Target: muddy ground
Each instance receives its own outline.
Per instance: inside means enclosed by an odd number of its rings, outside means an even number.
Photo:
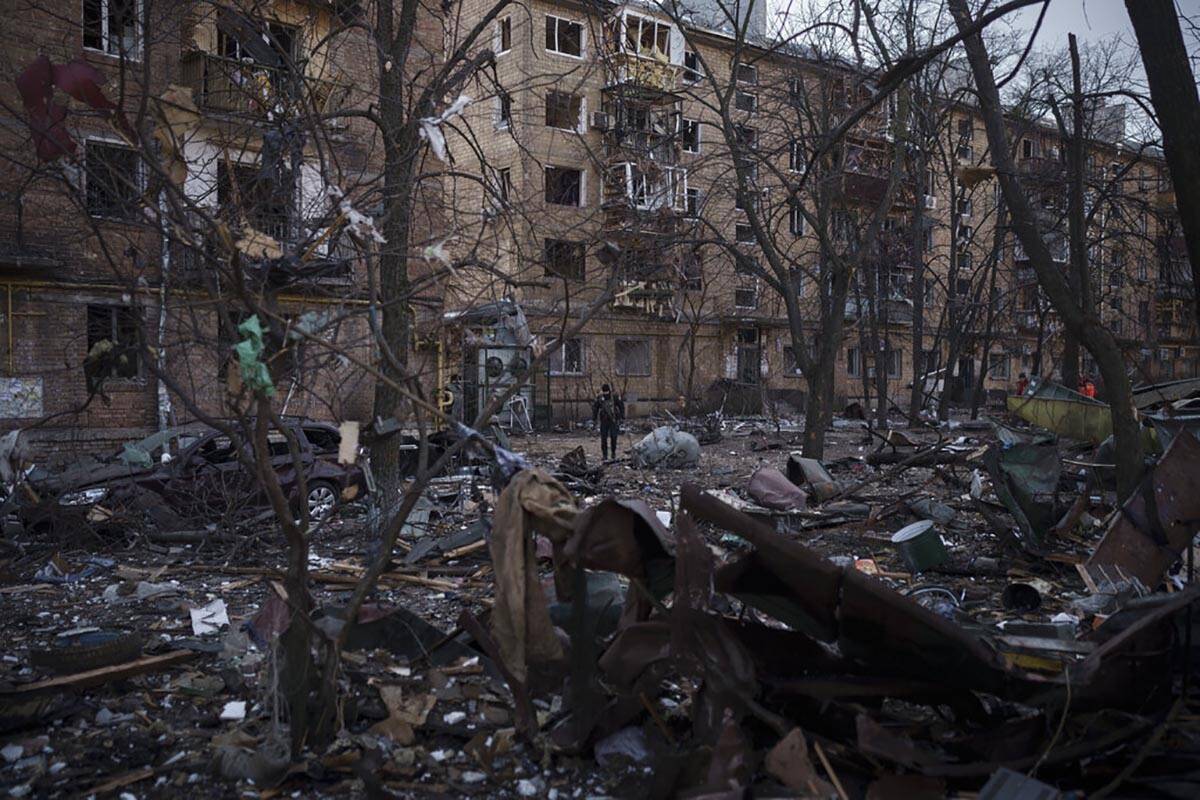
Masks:
[[[65,631],[93,628],[142,634],[144,656],[190,651],[168,668],[72,692],[50,694],[23,712],[38,720],[21,726],[10,711],[1,737],[0,792],[15,797],[61,797],[93,794],[126,797],[326,796],[353,795],[536,797],[643,796],[652,778],[648,770],[600,753],[566,757],[513,738],[512,699],[505,684],[483,673],[477,660],[465,655],[439,667],[376,647],[347,653],[343,683],[350,698],[346,729],[331,752],[295,767],[282,779],[269,763],[259,782],[222,778],[212,758],[217,744],[241,744],[260,749],[277,734],[268,667],[273,653],[254,644],[243,627],[263,607],[284,564],[283,545],[268,531],[243,531],[236,543],[157,545],[136,536],[112,539],[62,535],[59,541],[18,540],[21,550],[0,558],[0,689],[10,689],[54,676],[49,665],[35,666],[33,656]],[[1094,539],[1083,534],[1056,544],[1057,560],[1026,561],[1006,551],[967,497],[972,467],[912,468],[856,493],[871,509],[871,517],[823,527],[820,515],[791,519],[788,534],[830,558],[851,559],[901,592],[942,586],[923,597],[960,620],[990,625],[1003,620],[1048,621],[1086,591],[1071,562],[1086,554]],[[783,469],[789,450],[799,448],[799,433],[747,435],[753,426],[745,426],[703,449],[697,469],[648,471],[613,462],[591,486],[574,484],[584,505],[606,495],[644,498],[655,510],[672,511],[680,484],[688,480],[711,489],[741,490],[761,463]],[[395,569],[373,602],[407,609],[443,631],[454,631],[460,610],[484,613],[493,595],[487,551],[480,548],[456,558],[435,556]],[[320,605],[342,603],[369,547],[362,508],[353,507],[312,535],[313,595]],[[897,497],[929,495],[956,510],[956,519],[941,530],[955,565],[986,557],[971,575],[930,572],[914,577],[888,539],[895,530],[917,519]],[[894,468],[868,466],[860,460],[880,442],[859,427],[831,431],[825,461],[834,477],[848,484]],[[512,444],[536,465],[554,469],[566,452],[583,445],[591,464],[599,463],[599,441],[584,432],[515,438]],[[667,730],[687,730],[687,687],[670,687],[657,704],[656,721]],[[1042,590],[1042,607],[1023,614],[1004,609],[1000,593],[1012,581],[1030,582]],[[95,556],[113,560],[75,583],[47,584],[34,576],[55,555],[68,571],[81,569]],[[197,637],[188,610],[224,600],[229,625]],[[397,731],[378,687],[398,687],[406,709],[424,722]],[[719,564],[746,546],[736,537],[705,529],[706,539]],[[461,529],[480,513],[471,500],[464,516],[450,513],[429,535]],[[559,701],[538,702],[539,717],[551,721],[560,710]],[[958,430],[967,445],[990,441],[991,433]],[[636,429],[621,437],[624,448],[642,434]],[[139,584],[159,587],[142,599],[137,594]],[[937,435],[925,430],[913,436],[929,442]],[[232,705],[245,702],[244,720]]]

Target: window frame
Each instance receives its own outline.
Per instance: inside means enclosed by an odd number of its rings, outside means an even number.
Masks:
[[[624,377],[650,377],[653,373],[653,354],[650,339],[645,337],[620,337],[614,339],[613,362],[614,374]],[[645,372],[630,372],[628,363],[621,364],[620,348],[624,344],[636,344],[645,348]]]
[[[584,337],[571,337],[561,341],[554,350],[558,353],[559,369],[555,371],[554,364],[554,352],[547,358],[547,374],[553,376],[581,376],[587,373],[586,354],[586,343]],[[578,370],[567,370],[566,349],[568,345],[573,343],[578,345]]]
[[[571,133],[581,133],[585,132],[586,108],[586,101],[584,96],[570,92],[561,91],[556,89],[551,89],[546,92],[544,100],[544,121],[545,127]],[[563,127],[551,123],[552,98],[568,98],[567,112],[571,106],[578,100],[578,112],[574,121],[574,125],[570,127]]]
[[[701,154],[702,149],[701,125],[699,120],[680,117],[681,144],[682,152],[690,154]],[[694,149],[688,149],[691,144],[694,144]]]
[[[805,225],[806,221],[804,217],[801,204],[796,198],[792,198],[789,202],[789,231],[793,236],[800,237],[805,234]]]
[[[91,218],[127,223],[137,222],[136,201],[145,189],[145,169],[138,150],[121,141],[109,138],[91,137],[84,141],[84,196],[85,206]],[[92,206],[91,192],[92,184],[89,151],[93,146],[123,151],[133,156],[136,173],[132,182],[135,202],[127,213],[119,215],[107,213],[98,213]]]
[[[734,307],[742,309],[755,310],[759,309],[759,294],[757,286],[748,287],[742,286],[734,289],[733,299]],[[753,303],[748,305],[739,302],[739,293],[751,293],[753,297]]]
[[[505,130],[511,130],[513,121],[512,110],[512,96],[506,91],[502,89],[495,96],[495,116],[493,122],[494,129],[498,131]]]
[[[757,244],[757,239],[754,233],[752,226],[747,223],[740,223],[735,223],[735,243],[745,245],[752,245]],[[743,238],[744,233],[748,235],[748,238]]]
[[[735,62],[732,69],[735,84],[758,85],[758,74],[757,65],[740,62]],[[750,70],[750,76],[748,79],[743,76],[743,70]]]
[[[739,89],[735,89],[735,110],[745,113],[757,113],[758,109],[757,100],[757,94],[745,91]],[[743,107],[743,100],[747,100],[746,107]]]
[[[496,35],[496,55],[498,56],[510,52],[512,48],[512,15],[505,15],[497,20]]]
[[[115,0],[94,0],[100,6],[100,31],[101,47],[97,48],[86,43],[88,38],[86,10],[87,0],[80,3],[81,39],[82,48],[87,52],[100,54],[112,58],[122,58],[122,52],[119,47],[114,51],[112,47],[113,38],[110,28],[110,9]],[[134,23],[133,48],[123,54],[127,60],[140,62],[142,58],[143,36],[142,29],[143,4],[142,0],[127,0],[133,4]]]
[[[862,377],[862,354],[860,348],[853,346],[848,346],[845,351],[846,369],[846,374],[851,377]]]
[[[552,237],[543,237],[543,267],[545,276],[558,278],[569,281],[582,282],[586,281],[586,247],[584,242]],[[572,250],[572,262],[577,256],[578,260],[578,267],[577,274],[569,274],[565,271],[560,271],[552,267],[552,263],[557,264],[562,263],[556,259],[552,259],[552,248],[557,248],[562,252],[568,247]]]
[[[93,322],[91,318],[94,311],[102,310],[108,314],[108,340],[113,342],[115,349],[120,353],[133,352],[135,359],[135,375],[122,375],[116,372],[117,367],[113,364],[112,371],[100,378],[105,381],[141,382],[145,377],[142,354],[141,324],[144,320],[137,305],[98,302],[85,304],[85,343],[90,351],[94,345],[92,341]],[[131,343],[123,343],[119,337],[121,330],[121,315],[128,315],[128,320],[133,326],[133,333],[136,340]]]
[[[548,164],[543,167],[544,189],[543,195],[545,204],[570,208],[581,208],[586,207],[586,177],[587,173],[585,169]],[[554,201],[550,199],[550,188],[549,177],[551,170],[577,173],[579,177],[577,202],[573,204]]]
[[[789,172],[802,175],[806,172],[807,163],[807,159],[803,156],[801,142],[799,139],[794,138],[789,141]]]
[[[560,56],[579,60],[583,60],[586,56],[586,26],[581,22],[567,17],[563,17],[553,14],[545,14],[546,33],[544,45],[546,52]],[[559,49],[561,35],[560,23],[576,26],[579,30],[579,54],[573,54]],[[554,23],[554,48],[550,47],[550,25],[552,19]]]
[[[653,52],[644,52],[642,44],[642,35],[648,22],[652,29],[652,37],[656,49],[659,39],[659,29],[665,29],[665,49],[660,50],[669,62],[671,58],[671,42],[674,26],[669,22],[644,14],[632,11],[626,11],[622,16],[620,47],[622,52],[629,53],[640,58],[654,58]],[[636,49],[629,50],[630,32],[630,20],[636,20],[637,32],[635,39]]]
[[[693,85],[700,82],[703,78],[703,69],[700,61],[698,52],[685,48],[682,63],[682,72],[681,79],[685,84]],[[689,55],[695,66],[688,66]]]

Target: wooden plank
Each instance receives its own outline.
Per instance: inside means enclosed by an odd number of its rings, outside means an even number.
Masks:
[[[178,650],[161,655],[144,657],[137,660],[44,680],[14,688],[11,692],[6,692],[1,696],[27,696],[40,693],[87,688],[160,670],[193,658],[200,654],[189,650]]]

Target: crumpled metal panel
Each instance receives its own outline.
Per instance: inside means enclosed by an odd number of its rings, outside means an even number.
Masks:
[[[1155,587],[1200,527],[1200,440],[1190,436],[1178,436],[1153,470],[1112,519],[1104,536],[1084,567],[1096,582],[1134,576],[1148,587]]]

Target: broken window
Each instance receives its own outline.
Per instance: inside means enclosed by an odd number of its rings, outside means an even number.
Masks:
[[[86,143],[86,201],[89,213],[94,216],[116,219],[128,219],[135,215],[141,195],[141,165],[138,152],[122,145],[92,140]]]
[[[1034,140],[1026,138],[1021,140],[1021,155],[1023,159],[1033,159],[1036,155],[1036,145]]]
[[[583,189],[583,170],[549,166],[545,169],[545,201],[552,204],[578,207],[582,205]]]
[[[697,53],[687,49],[684,54],[684,61],[683,80],[688,83],[695,83],[699,81],[702,76],[699,59]]]
[[[545,47],[547,51],[574,57],[582,57],[583,29],[580,23],[547,14],[546,18],[545,41]]]
[[[703,291],[703,273],[702,264],[699,252],[693,249],[685,253],[683,260],[683,269],[684,289],[687,291]]]
[[[801,368],[796,356],[796,352],[794,346],[785,346],[783,351],[784,361],[784,371],[789,374],[793,374],[798,375],[802,374]]]
[[[903,350],[899,348],[894,348],[888,347],[884,354],[886,367],[887,377],[891,379],[897,379],[901,377],[902,373]]]
[[[757,96],[748,92],[738,91],[735,94],[735,106],[737,110],[752,113],[757,110]]]
[[[748,224],[735,224],[735,238],[738,243],[745,244],[755,244],[756,240],[753,228]]]
[[[550,91],[546,93],[545,104],[545,126],[566,130],[577,131],[582,128],[582,98],[578,95],[556,91]]]
[[[564,375],[575,375],[582,374],[584,370],[584,344],[582,338],[570,338],[563,341],[561,345],[553,349],[549,358],[549,374]]]
[[[756,84],[758,75],[756,66],[742,63],[739,63],[734,65],[734,73],[737,83]]]
[[[111,55],[134,58],[138,57],[138,31],[139,0],[83,0],[83,44],[85,48],[102,51]]]
[[[258,25],[242,17],[238,17],[240,24],[235,28],[226,29],[223,25],[218,31],[218,49],[223,57],[239,61],[249,60],[271,67],[286,66],[295,62],[299,55],[300,30],[296,27],[275,22],[267,23],[265,34],[258,31]]]
[[[496,45],[497,53],[502,54],[509,51],[512,46],[512,21],[511,16],[506,16],[497,21]]]
[[[661,55],[669,60],[671,51],[670,46],[671,25],[664,22],[634,14],[627,14],[625,20],[625,36],[624,51],[647,57],[655,58]]]
[[[544,241],[544,253],[545,271],[547,275],[553,275],[572,280],[583,281],[585,276],[585,265],[586,261],[584,243],[547,238]]]
[[[856,347],[849,347],[846,352],[846,370],[848,375],[854,377],[860,377],[862,372],[861,350]]]
[[[756,309],[758,304],[757,291],[755,288],[739,288],[734,290],[734,305],[739,308],[748,309]]]
[[[757,146],[757,130],[741,124],[735,126],[735,140],[739,148],[747,150],[754,150]]]
[[[280,168],[280,176],[273,178],[265,175],[258,165],[232,164],[221,162],[218,166],[217,194],[220,213],[237,224],[244,222],[251,227],[280,241],[287,241],[290,237],[293,208],[293,180],[290,171]]]
[[[760,375],[761,357],[760,335],[758,328],[740,328],[737,333],[737,380],[742,383],[749,384],[758,384]]]
[[[498,129],[507,129],[511,127],[512,119],[512,102],[511,95],[504,90],[500,90],[495,99],[496,104],[494,125]]]
[[[88,373],[89,383],[112,378],[134,379],[140,376],[140,336],[137,310],[127,306],[87,305],[87,325]]]
[[[1007,353],[991,352],[988,357],[988,373],[993,377],[999,379],[1008,379],[1010,376],[1010,357]]]
[[[680,136],[682,144],[682,148],[685,152],[696,153],[700,153],[700,123],[696,120],[682,119],[680,125]]]
[[[695,218],[699,217],[700,205],[700,190],[697,188],[688,188],[686,191],[686,198],[685,211],[687,216],[691,218]]]
[[[624,376],[647,376],[651,374],[651,356],[649,339],[616,339],[615,344],[615,368],[616,374]]]
[[[801,237],[804,233],[805,220],[802,207],[800,201],[796,198],[789,199],[789,229],[792,235]]]

